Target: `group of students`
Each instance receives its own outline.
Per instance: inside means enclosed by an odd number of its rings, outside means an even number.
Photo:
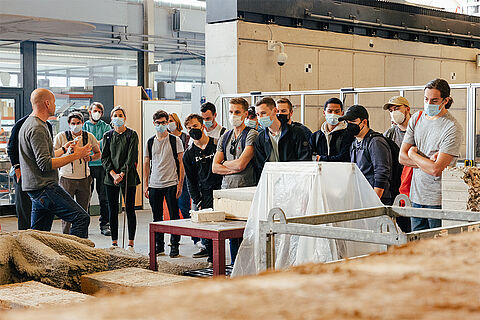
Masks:
[[[382,135],[369,128],[369,113],[362,105],[353,105],[345,113],[342,101],[336,98],[328,99],[322,108],[326,120],[314,134],[302,124],[293,121],[293,104],[286,98],[275,101],[269,97],[264,97],[251,107],[244,98],[234,98],[229,101],[228,120],[233,129],[227,130],[216,121],[216,108],[211,102],[203,103],[200,114],[191,114],[184,121],[185,132],[178,115],[160,110],[153,115],[152,123],[157,133],[147,140],[143,161],[145,196],[150,202],[154,222],[163,220],[163,204],[165,200],[171,219],[190,218],[190,204],[195,209],[213,208],[213,190],[255,186],[266,162],[303,161],[322,161],[355,162],[384,204],[391,205],[396,194],[402,192],[410,196],[414,207],[441,208],[441,171],[457,160],[462,137],[462,128],[448,110],[453,103],[448,83],[442,79],[435,79],[426,84],[424,92],[424,110],[411,115],[409,101],[401,96],[392,97],[383,107],[390,112],[393,126]],[[15,124],[9,144],[9,154],[17,176],[17,204],[19,216],[19,229],[29,228],[49,231],[55,214],[64,220],[63,232],[83,237],[88,237],[89,216],[88,211],[90,198],[95,185],[100,201],[100,227],[103,234],[111,235],[113,247],[118,245],[118,200],[121,191],[125,199],[128,228],[128,249],[133,250],[136,227],[135,206],[136,187],[140,182],[137,167],[139,138],[136,132],[126,126],[127,115],[122,107],[115,107],[110,114],[111,126],[101,120],[105,108],[99,103],[93,103],[89,108],[89,120],[85,122],[81,113],[73,112],[67,117],[70,130],[58,133],[53,140],[47,118],[55,113],[55,96],[47,89],[37,89],[32,94],[33,113]],[[439,220],[415,218],[405,219],[398,219],[399,226],[406,232],[439,226]],[[201,249],[193,257],[207,257],[212,262],[212,240],[192,238]],[[169,256],[178,257],[180,236],[171,235]],[[156,254],[165,254],[165,245],[163,234],[156,234]],[[239,239],[232,239],[230,243],[231,259],[233,264],[240,244]],[[25,203],[31,199],[31,215]]]

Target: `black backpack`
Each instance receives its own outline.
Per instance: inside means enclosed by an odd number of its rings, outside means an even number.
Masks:
[[[399,190],[401,183],[401,178],[403,169],[403,165],[399,164],[399,157],[400,149],[396,143],[392,140],[377,132],[371,132],[368,137],[369,140],[367,144],[369,144],[373,137],[379,136],[383,138],[387,143],[389,147],[391,153],[392,161],[392,169],[391,167],[392,175],[392,179],[390,182],[390,191],[392,199],[394,199],[400,193]],[[367,153],[369,157],[368,150],[367,146]],[[355,141],[354,144],[355,147]]]
[[[83,146],[87,145],[88,143],[88,134],[86,131],[82,130],[82,138]],[[70,130],[66,130],[65,133],[67,141],[71,141],[74,140],[73,136]],[[87,177],[87,162],[85,162],[85,177]],[[73,161],[71,164],[72,170],[72,174],[73,172]],[[82,159],[79,159],[81,165],[82,162]]]
[[[169,134],[169,141],[172,149],[173,155],[175,161],[177,172],[177,177],[181,176],[180,175],[179,163],[177,150],[176,145],[176,138],[173,134]],[[147,148],[150,160],[150,164],[152,160],[152,151],[154,140],[156,136],[154,135],[147,140]]]

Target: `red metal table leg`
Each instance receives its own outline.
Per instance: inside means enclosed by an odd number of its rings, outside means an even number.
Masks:
[[[225,240],[221,240],[215,239],[217,240],[213,240],[213,274],[214,276],[223,275],[225,274]]]
[[[154,231],[152,226],[150,224],[149,231],[149,248],[150,266],[150,270],[157,271],[157,265],[155,249],[155,231]]]

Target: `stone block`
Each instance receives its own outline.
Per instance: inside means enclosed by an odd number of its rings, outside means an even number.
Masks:
[[[194,222],[211,222],[224,221],[225,219],[225,212],[221,211],[205,211],[199,210],[201,211],[191,211],[191,221]]]
[[[0,309],[34,308],[47,305],[68,305],[75,303],[82,302],[94,298],[85,294],[74,292],[49,286],[39,282],[33,281],[25,282],[0,286]]]
[[[214,209],[220,211],[224,211],[227,219],[247,220],[250,210],[251,205],[256,191],[256,187],[247,187],[245,188],[238,188],[230,189],[214,190]]]
[[[119,291],[126,288],[153,287],[165,286],[193,279],[189,277],[164,273],[138,268],[125,268],[112,271],[100,272],[82,276],[81,283],[82,292],[86,294],[94,294],[100,291],[113,292]]]

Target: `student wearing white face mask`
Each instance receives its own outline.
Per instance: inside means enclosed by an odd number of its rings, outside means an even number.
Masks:
[[[105,176],[105,170],[102,165],[100,158],[99,160],[91,161],[88,163],[92,180],[91,191],[93,193],[94,188],[96,189],[100,207],[100,215],[99,222],[101,234],[107,236],[111,235],[109,220],[109,211],[104,182]],[[85,121],[82,129],[94,135],[100,145],[101,150],[103,146],[102,140],[105,133],[111,130],[111,126],[101,119],[104,114],[104,106],[99,102],[93,102],[88,109],[89,113],[89,120]]]
[[[326,121],[322,124],[321,129],[314,133],[312,135],[309,141],[313,153],[317,161],[334,162],[350,162],[350,147],[355,137],[347,131],[347,123],[344,121],[338,121],[339,117],[344,116],[342,101],[337,98],[330,98],[325,102],[323,111]]]
[[[99,145],[96,139],[92,134],[82,130],[84,116],[78,112],[71,112],[68,116],[69,131],[61,132],[57,134],[54,140],[54,150],[62,149],[67,142],[74,140],[76,144],[81,147],[90,144],[92,147],[93,154],[82,159],[76,160],[60,168],[59,173],[60,178],[59,183],[84,210],[88,211],[91,194],[91,188],[90,190],[91,180],[90,171],[88,163],[95,160],[100,159],[101,155]],[[70,233],[71,223],[62,220],[62,227],[64,235]],[[62,156],[67,156],[70,152],[67,150]]]
[[[147,143],[147,147],[144,153],[144,194],[149,200],[152,210],[154,222],[163,220],[163,203],[165,198],[171,220],[176,220],[180,218],[179,214],[178,199],[182,193],[184,180],[184,171],[182,157],[183,157],[184,147],[180,138],[168,132],[169,122],[169,114],[162,110],[158,110],[153,116],[153,124],[156,130],[156,134],[148,139]],[[171,243],[170,258],[178,257],[180,236],[173,234],[170,238]],[[158,256],[164,254],[164,235],[159,233],[155,235],[155,252]]]
[[[410,192],[410,197],[413,207],[424,208],[441,209],[442,200],[441,181],[443,171],[447,166],[455,164],[459,155],[459,151],[463,138],[463,131],[461,125],[452,115],[449,110],[453,102],[450,92],[449,84],[443,79],[435,79],[426,84],[424,91],[424,109],[422,113],[418,112],[414,114],[408,124],[407,130],[400,150],[399,161],[405,166],[414,167]],[[418,218],[412,217],[411,222],[412,231],[441,227],[441,220],[435,219]]]
[[[234,98],[229,101],[229,121],[233,128],[221,136],[217,146],[217,150],[213,161],[212,172],[223,176],[222,183],[222,189],[226,189],[244,187],[256,186],[256,180],[255,171],[252,160],[254,155],[254,143],[258,135],[256,130],[245,125],[245,120],[247,119],[249,104],[244,98]],[[233,266],[240,244],[240,239],[231,239],[230,244],[231,260]]]
[[[401,96],[395,96],[390,98],[388,102],[383,106],[384,110],[388,110],[390,114],[392,124],[392,127],[385,131],[384,136],[393,140],[400,148],[402,143],[405,133],[407,129],[408,123],[411,117],[410,110],[409,101],[405,98]]]

